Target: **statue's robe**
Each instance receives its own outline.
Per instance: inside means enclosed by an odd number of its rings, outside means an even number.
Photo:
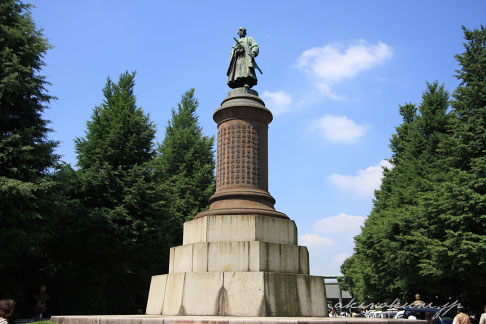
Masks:
[[[251,87],[257,84],[257,79],[255,71],[255,67],[257,67],[254,57],[258,56],[259,50],[257,42],[251,37],[243,37],[238,40],[245,50],[244,53],[237,53],[237,45],[233,46],[230,56],[230,63],[227,72],[229,87],[233,89],[247,85]]]

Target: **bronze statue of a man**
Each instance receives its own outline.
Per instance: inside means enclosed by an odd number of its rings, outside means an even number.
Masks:
[[[238,31],[239,39],[235,39],[236,43],[231,50],[230,59],[230,63],[227,72],[229,88],[247,87],[248,89],[257,84],[257,79],[255,71],[255,67],[262,73],[255,61],[255,57],[258,56],[259,48],[257,43],[253,37],[246,37],[246,28],[240,27]]]

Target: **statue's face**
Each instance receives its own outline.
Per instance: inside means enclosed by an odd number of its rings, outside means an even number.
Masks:
[[[238,35],[241,37],[245,37],[246,35],[246,30],[244,29],[239,29],[238,31]]]

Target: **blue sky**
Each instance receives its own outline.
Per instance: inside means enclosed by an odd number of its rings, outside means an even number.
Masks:
[[[162,142],[171,108],[176,106],[183,92],[194,87],[200,104],[198,111],[200,123],[206,135],[216,135],[216,127],[211,115],[227,95],[226,74],[230,50],[238,27],[245,26],[261,47],[257,62],[264,72],[255,88],[275,117],[269,128],[269,191],[277,200],[276,209],[285,213],[296,222],[299,230],[299,244],[309,246],[312,274],[337,275],[342,261],[353,252],[353,238],[372,208],[373,190],[379,187],[383,167],[390,156],[389,139],[401,121],[397,107],[408,102],[419,103],[426,82],[440,81],[451,93],[458,84],[453,72],[458,68],[454,55],[463,51],[462,24],[471,29],[485,23],[486,1],[241,1],[166,1],[86,0],[80,1],[34,0],[33,18],[53,47],[46,55],[43,73],[51,84],[48,92],[58,98],[45,113],[45,118],[51,120],[52,138],[61,142],[58,151],[66,162],[76,164],[73,139],[84,135],[93,107],[102,103],[102,90],[108,76],[115,80],[124,71],[137,71],[136,88],[137,102],[157,125],[157,141]]]

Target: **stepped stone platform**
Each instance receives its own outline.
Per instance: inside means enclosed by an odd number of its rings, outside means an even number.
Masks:
[[[54,322],[62,324],[305,324],[309,323],[316,324],[423,324],[427,321],[421,320],[393,319],[344,318],[314,317],[235,317],[213,316],[167,316],[145,315],[108,315],[104,316],[54,316],[50,319]]]
[[[321,276],[309,276],[309,260],[307,248],[296,244],[296,226],[292,220],[258,215],[211,215],[201,217],[185,223],[183,240],[186,244],[170,249],[169,274],[152,277],[146,313],[154,315],[272,316],[327,316],[327,305],[324,280]]]

